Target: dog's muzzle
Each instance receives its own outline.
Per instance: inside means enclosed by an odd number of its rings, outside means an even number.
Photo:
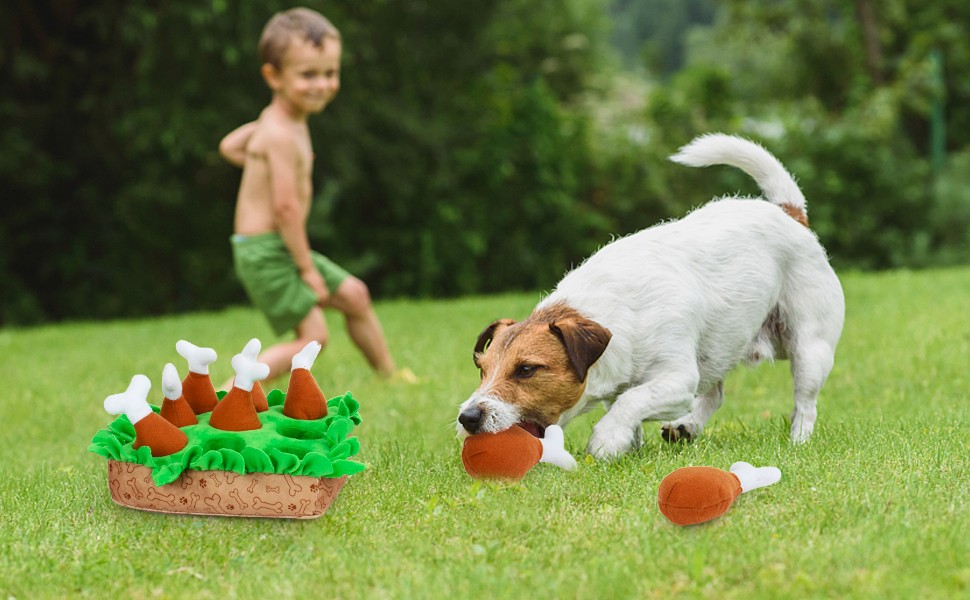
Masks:
[[[478,406],[471,406],[460,413],[458,417],[458,421],[465,430],[470,434],[474,434],[478,433],[481,427],[484,413]]]

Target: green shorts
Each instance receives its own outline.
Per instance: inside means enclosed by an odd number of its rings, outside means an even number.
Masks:
[[[276,334],[280,335],[295,328],[318,302],[317,296],[302,280],[286,245],[276,232],[254,235],[233,235],[230,239],[232,247],[235,272],[251,300],[266,317]],[[311,251],[312,260],[324,279],[332,294],[350,274],[338,265],[321,254]]]

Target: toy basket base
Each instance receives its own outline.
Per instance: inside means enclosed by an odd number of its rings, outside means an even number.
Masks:
[[[347,477],[332,478],[255,473],[243,475],[225,471],[203,471],[187,470],[172,483],[157,487],[151,478],[151,468],[133,463],[108,460],[108,482],[112,500],[118,504],[133,509],[155,512],[195,515],[272,518],[315,519],[325,513],[347,481]]]

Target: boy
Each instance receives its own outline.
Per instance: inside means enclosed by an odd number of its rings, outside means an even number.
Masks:
[[[236,273],[254,304],[263,312],[278,335],[295,328],[296,339],[269,347],[259,359],[270,366],[269,380],[289,370],[291,358],[313,339],[325,346],[329,335],[322,308],[331,307],[345,314],[348,333],[373,368],[385,378],[397,373],[365,284],[322,255],[310,250],[306,229],[311,200],[311,175],[313,155],[307,123],[309,115],[321,112],[336,95],[340,85],[341,36],[327,19],[311,9],[298,8],[276,14],[265,26],[259,44],[262,75],[274,96],[255,122],[247,123],[227,135],[219,144],[220,153],[229,163],[243,168],[235,215],[234,234],[231,239]],[[406,380],[415,377],[406,369],[397,375]]]

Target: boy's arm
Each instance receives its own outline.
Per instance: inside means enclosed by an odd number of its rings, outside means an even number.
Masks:
[[[273,209],[279,233],[290,253],[302,279],[316,294],[321,305],[326,302],[330,294],[323,277],[316,268],[311,258],[310,247],[306,230],[307,206],[300,200],[298,177],[298,164],[299,158],[296,143],[291,137],[283,132],[273,132],[267,139],[267,158]]]
[[[246,159],[246,149],[249,141],[257,125],[257,121],[244,124],[228,134],[222,139],[219,145],[219,151],[225,160],[231,164],[238,167],[243,167]]]

